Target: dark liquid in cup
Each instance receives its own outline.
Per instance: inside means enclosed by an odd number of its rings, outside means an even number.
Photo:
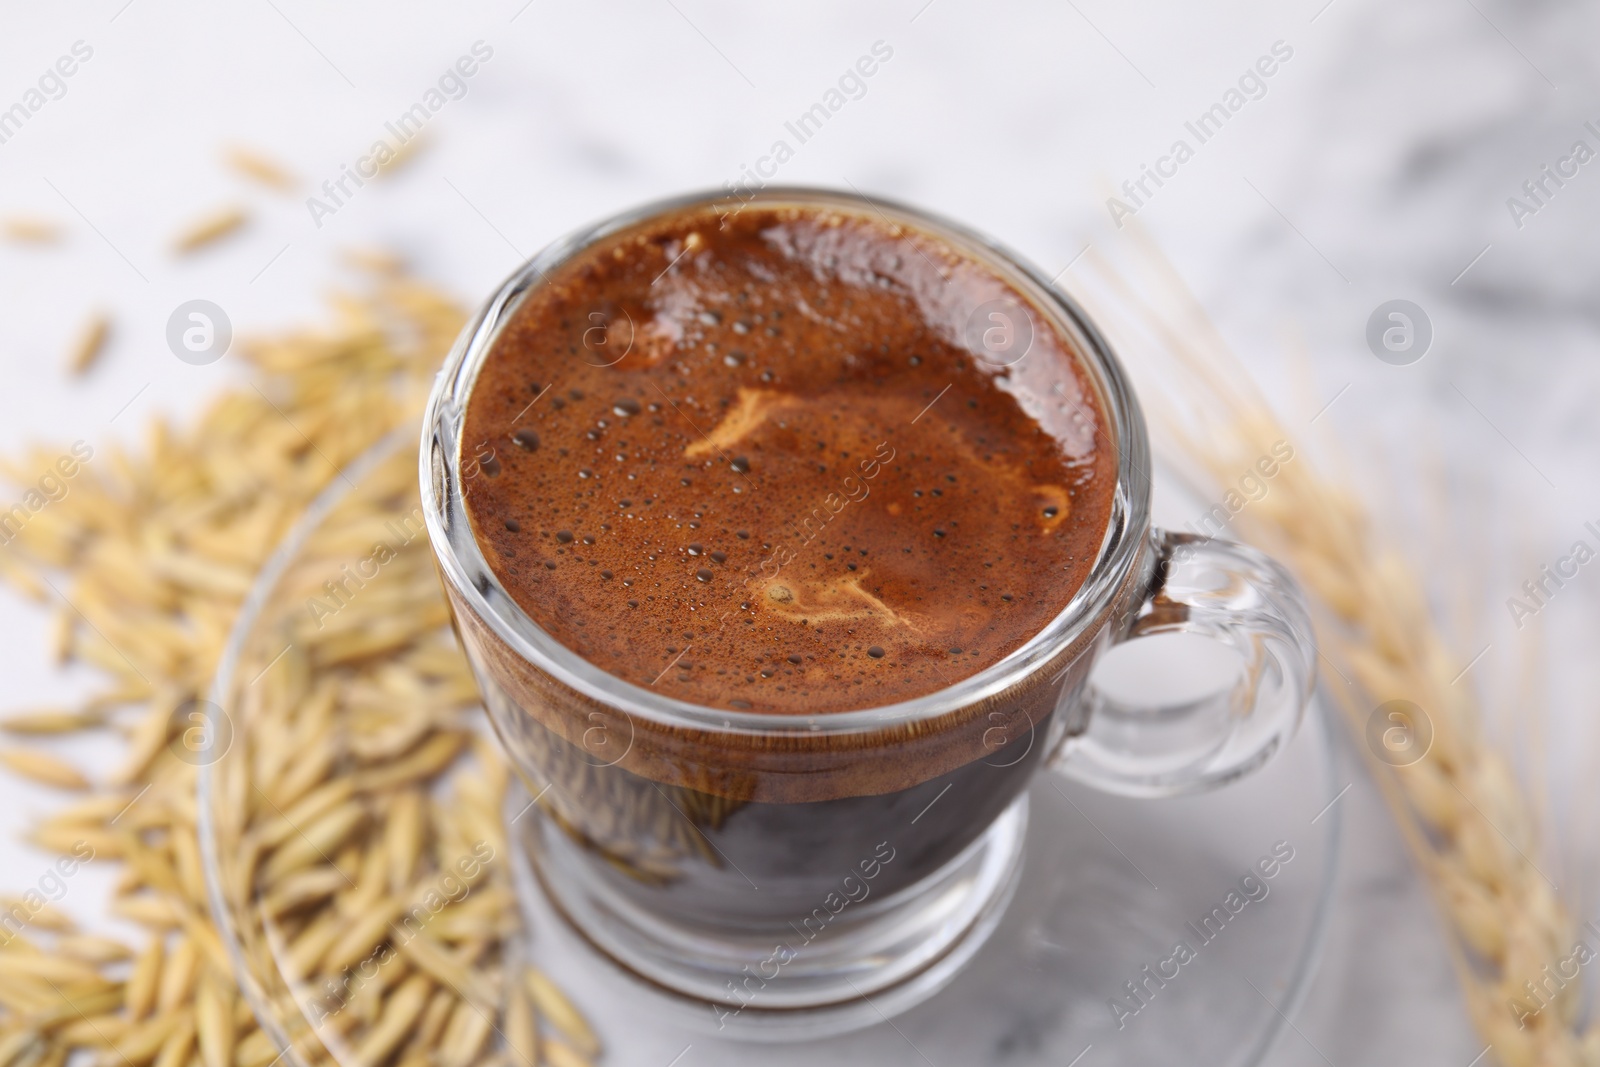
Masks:
[[[778,916],[892,848],[873,885],[879,893],[922,877],[964,847],[1014,798],[1041,748],[1062,690],[1079,679],[911,728],[899,740],[805,738],[807,719],[927,696],[994,664],[1036,635],[1064,609],[1093,566],[1108,525],[1117,465],[1099,400],[1069,341],[1002,275],[936,235],[895,225],[871,212],[757,204],[727,218],[706,207],[654,219],[602,239],[574,255],[528,292],[493,345],[473,386],[462,432],[461,478],[472,531],[500,585],[542,629],[582,658],[625,682],[705,707],[793,717],[796,730],[780,740],[737,744],[629,722],[626,759],[611,715],[611,750],[596,748],[582,699],[522,682],[510,655],[485,669],[506,681],[495,721],[515,754],[557,787],[546,801],[555,817],[640,887],[675,895],[694,914]]]

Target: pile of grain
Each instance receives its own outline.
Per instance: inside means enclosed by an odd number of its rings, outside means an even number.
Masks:
[[[197,770],[215,741],[197,710],[208,693],[224,641],[261,565],[314,497],[388,430],[415,424],[428,384],[464,319],[451,300],[405,277],[384,257],[367,257],[371,295],[336,299],[332,325],[242,345],[255,374],[251,386],[223,395],[187,428],[153,422],[142,450],[95,441],[65,495],[34,512],[0,552],[0,576],[53,610],[56,654],[103,670],[105,687],[80,707],[22,711],[1,724],[13,736],[106,730],[124,739],[122,764],[101,781],[25,742],[0,750],[8,769],[82,796],[34,828],[32,840],[72,863],[121,864],[110,911],[147,929],[148,939],[135,946],[85,934],[41,900],[12,901],[0,962],[0,1067],[58,1067],[79,1050],[94,1052],[106,1067],[268,1067],[282,1052],[257,1024],[210,918],[197,837]],[[230,717],[252,723],[218,768],[233,817],[219,826],[230,896],[260,902],[258,927],[239,931],[247,953],[265,937],[297,986],[293,1008],[313,1016],[343,1063],[460,1066],[478,1062],[574,1067],[599,1055],[589,1028],[548,978],[519,964],[500,813],[506,771],[469,712],[475,693],[466,665],[448,635],[424,538],[386,571],[384,587],[350,600],[327,625],[308,628],[275,662],[261,661]],[[415,468],[401,461],[356,505],[410,512]],[[64,452],[52,446],[3,468],[20,487],[32,485]],[[303,1063],[327,1060],[318,1042],[288,1035]],[[357,537],[370,535],[371,511],[329,534]],[[406,926],[419,901],[427,903],[425,931]],[[361,981],[329,986],[369,960]]]

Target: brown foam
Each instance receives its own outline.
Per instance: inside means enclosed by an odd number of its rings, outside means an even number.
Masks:
[[[708,212],[688,212],[615,234],[561,266],[520,305],[484,362],[467,408],[462,455],[466,504],[475,534],[497,577],[534,621],[567,647],[616,676],[701,705],[807,715],[882,705],[933,692],[989,666],[1033,636],[1064,607],[1087,575],[1107,526],[1115,467],[1101,411],[1067,342],[1035,311],[1033,347],[1014,365],[1000,367],[964,342],[971,309],[992,299],[1024,300],[997,275],[933,235],[896,229],[870,216],[794,207],[750,208],[724,223]]]

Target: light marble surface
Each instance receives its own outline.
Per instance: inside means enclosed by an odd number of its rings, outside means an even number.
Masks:
[[[1484,608],[1485,624],[1462,638],[1462,661],[1489,644],[1470,679],[1493,687],[1532,655],[1558,707],[1553,747],[1508,717],[1524,775],[1549,792],[1560,835],[1551,859],[1582,888],[1593,798],[1573,787],[1594,764],[1596,727],[1585,714],[1596,576],[1585,574],[1528,632],[1513,628],[1501,603],[1600,517],[1593,472],[1600,363],[1595,360],[1600,163],[1589,163],[1518,229],[1505,202],[1581,137],[1600,150],[1600,80],[1591,55],[1600,8],[1568,2],[1332,0],[1141,5],[945,0],[759,8],[720,0],[639,0],[598,6],[515,0],[453,4],[97,0],[93,3],[7,7],[0,17],[0,110],[22,100],[43,71],[82,40],[94,54],[0,149],[0,211],[60,219],[69,235],[58,249],[0,248],[0,450],[37,440],[130,441],[156,412],[180,418],[243,372],[229,360],[199,368],[175,360],[162,339],[168,313],[194,296],[217,301],[244,332],[315,318],[341,245],[380,243],[408,252],[427,275],[473,301],[525,256],[573,226],[648,198],[737,179],[878,40],[894,55],[781,169],[780,180],[855,187],[927,206],[994,234],[1073,286],[1086,244],[1114,255],[1128,238],[1108,216],[1105,195],[1157,157],[1278,40],[1294,54],[1138,211],[1282,408],[1317,423],[1354,455],[1353,479],[1416,510],[1435,487],[1449,485],[1454,501],[1417,555]],[[1352,758],[1348,848],[1327,956],[1308,999],[1268,1061],[1275,1064],[1402,1062],[1463,1067],[1477,1055],[1434,917],[1375,790]],[[391,181],[363,188],[318,228],[303,200],[253,189],[219,165],[219,146],[237,141],[277,157],[313,184],[334,177],[480,39],[494,54],[428,125],[429,148]],[[89,678],[49,668],[41,613],[8,597],[0,598],[8,703],[54,702],[86,689]],[[1394,296],[1421,303],[1437,330],[1429,357],[1409,368],[1378,363],[1362,341],[1367,314]],[[172,234],[199,213],[240,201],[255,217],[238,239],[182,262],[168,252]],[[115,333],[102,365],[84,382],[68,381],[59,362],[86,314],[100,306],[114,314]],[[34,882],[46,861],[8,834],[0,846],[9,889]],[[55,798],[5,779],[0,792],[8,832]],[[71,881],[67,905],[83,911],[110,885],[109,871],[88,869]],[[1309,357],[1309,396],[1299,395],[1281,340],[1295,332]]]

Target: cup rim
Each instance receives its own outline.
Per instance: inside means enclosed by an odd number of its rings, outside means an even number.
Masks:
[[[424,517],[442,578],[456,595],[519,657],[592,701],[661,726],[723,734],[831,736],[870,733],[936,718],[986,701],[1020,683],[1091,628],[1111,605],[1138,559],[1150,521],[1150,452],[1145,422],[1127,374],[1110,345],[1079,305],[1027,260],[990,237],[939,215],[889,199],[822,187],[787,185],[762,187],[747,197],[723,191],[699,191],[651,201],[582,226],[548,245],[513,272],[465,325],[434,382],[422,420],[419,477]],[[461,496],[459,476],[459,426],[477,374],[499,334],[525,297],[547,272],[601,239],[660,215],[732,202],[770,207],[792,204],[874,216],[935,236],[1001,274],[1071,343],[1111,425],[1117,473],[1108,525],[1090,573],[1064,608],[1021,646],[985,669],[936,691],[896,703],[809,716],[721,708],[673,698],[610,674],[560,643],[528,615],[496,578],[473,534]]]

